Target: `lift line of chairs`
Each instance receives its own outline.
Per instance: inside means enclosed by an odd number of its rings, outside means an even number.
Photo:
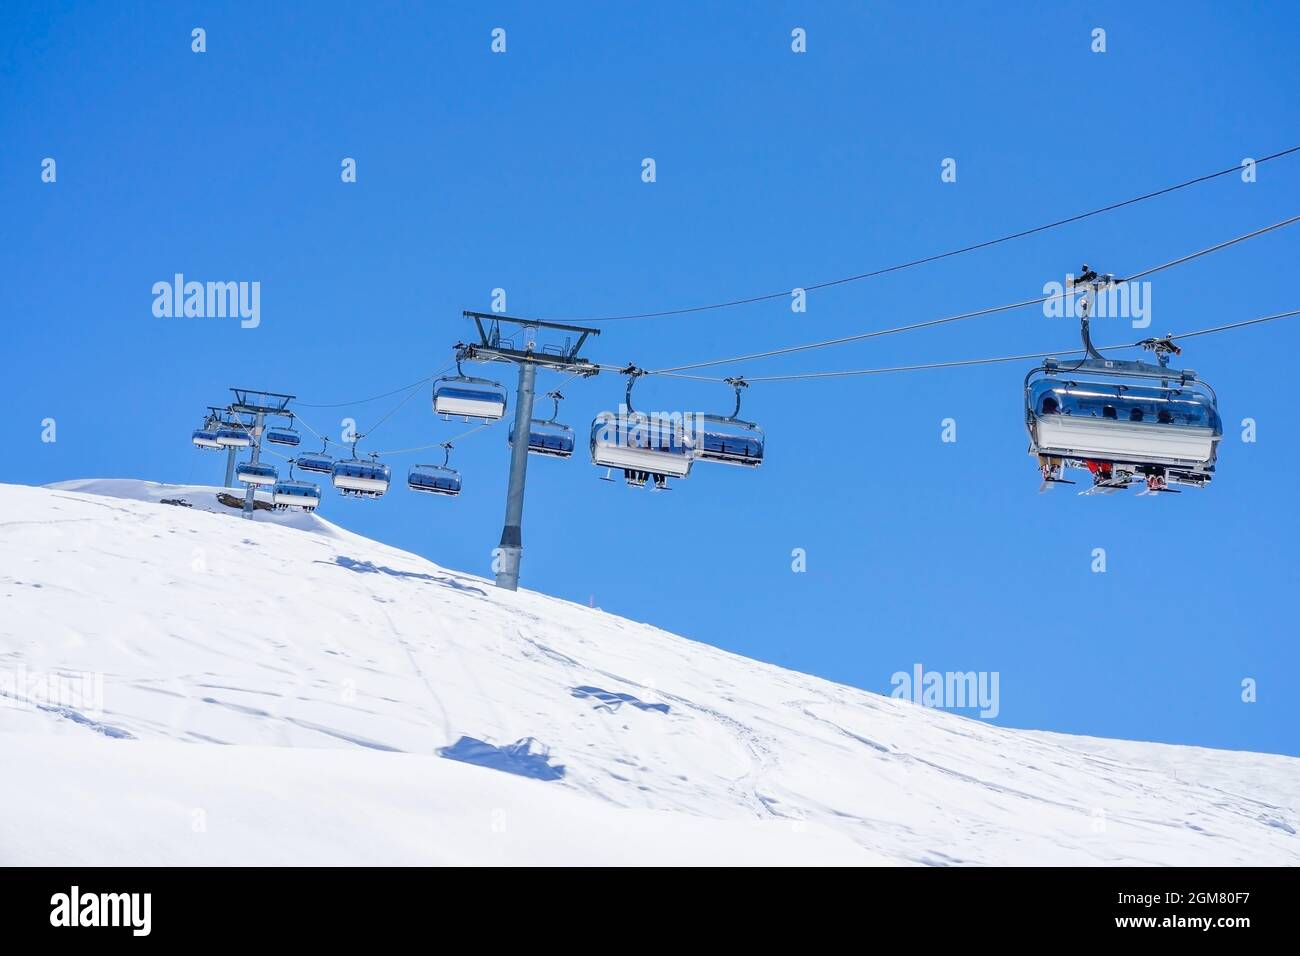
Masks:
[[[192,444],[199,448],[210,449],[219,449],[233,447],[248,447],[254,444],[251,427],[237,421],[220,419],[214,416],[209,416],[200,427],[192,432]],[[272,444],[290,447],[297,447],[302,439],[292,427],[282,426],[273,426],[266,429],[265,440]]]
[[[1072,363],[1050,358],[1027,374],[1024,386],[1025,418],[1030,440],[1029,454],[1037,456],[1044,491],[1058,484],[1076,484],[1065,476],[1067,470],[1088,471],[1093,483],[1083,494],[1108,494],[1136,484],[1145,484],[1144,494],[1176,491],[1171,485],[1205,487],[1213,479],[1222,432],[1215,391],[1192,370],[1169,368],[1169,356],[1182,353],[1170,338],[1145,340],[1142,347],[1155,353],[1158,363],[1105,359],[1092,345],[1086,308],[1080,322],[1084,359]],[[604,481],[617,468],[631,486],[666,488],[668,478],[687,478],[696,460],[755,469],[765,460],[765,435],[756,423],[740,419],[741,396],[748,383],[739,377],[724,380],[735,390],[735,406],[729,415],[698,414],[691,428],[681,416],[656,416],[634,410],[632,388],[645,371],[628,365],[624,415],[603,411],[592,423],[589,446],[592,464],[608,469]],[[282,482],[273,466],[245,461],[236,468],[239,482],[270,489],[275,507],[314,510],[321,500],[318,486],[294,478],[293,469],[330,476],[331,484],[344,496],[378,499],[390,489],[391,471],[373,455],[358,458],[354,441],[350,457],[334,460],[326,438],[320,451],[290,458],[290,478]],[[508,394],[500,383],[461,374],[434,382],[433,409],[438,415],[491,422],[504,417]],[[527,451],[540,456],[568,460],[576,449],[574,430],[558,421],[561,393],[549,392],[554,404],[550,418],[530,420]],[[451,442],[446,442],[442,464],[415,464],[407,474],[407,488],[418,493],[455,497],[462,491],[461,473],[450,466]],[[251,446],[255,440],[248,425],[210,415],[193,435],[194,446],[209,449]],[[266,442],[295,448],[301,441],[294,429],[275,427],[265,431]],[[513,426],[506,439],[512,447],[516,438]]]
[[[314,511],[320,501],[320,489],[312,483],[295,479],[292,471],[296,460],[290,459],[290,474],[288,480],[281,480],[274,466],[249,460],[237,463],[235,473],[236,479],[242,483],[259,487],[270,487],[273,506],[281,510],[291,508]],[[255,440],[252,427],[233,420],[223,420],[210,415],[192,435],[192,444],[199,448],[212,450],[251,447]],[[263,436],[268,443],[288,447],[297,447],[302,439],[292,427],[274,426],[266,429]]]
[[[688,431],[680,417],[663,419],[634,411],[631,402],[632,387],[643,371],[629,365],[624,417],[602,412],[592,424],[590,448],[592,463],[608,470],[621,469],[630,485],[643,486],[653,477],[656,488],[664,488],[668,477],[687,477],[696,459],[746,467],[762,464],[765,438],[759,425],[739,419],[741,391],[748,384],[739,378],[726,380],[735,388],[736,403],[731,415],[698,415],[699,427]],[[290,461],[290,479],[281,481],[274,466],[247,461],[237,465],[236,478],[246,484],[270,488],[274,507],[314,510],[321,500],[318,486],[293,478],[293,469],[329,476],[332,484],[344,496],[378,499],[391,488],[391,470],[373,454],[368,458],[358,457],[354,441],[350,457],[337,460],[329,453],[329,439],[323,439],[321,451],[301,453]],[[453,417],[491,422],[503,418],[507,407],[507,391],[500,383],[463,374],[458,361],[457,375],[438,378],[433,387],[433,411],[448,420]],[[546,393],[553,402],[551,417],[530,419],[528,434],[528,452],[542,457],[570,459],[576,449],[575,430],[559,421],[560,391]],[[443,443],[444,457],[442,464],[415,464],[407,473],[407,487],[414,492],[454,497],[462,491],[461,473],[449,465],[452,443]],[[255,442],[251,426],[210,416],[193,435],[193,443],[200,448],[250,447]],[[263,436],[269,444],[298,448],[302,439],[291,427],[268,427]],[[513,423],[507,435],[507,443],[513,447],[516,437]]]

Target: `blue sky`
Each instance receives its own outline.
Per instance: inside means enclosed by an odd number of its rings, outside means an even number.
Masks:
[[[237,385],[289,392],[317,405],[379,394],[432,373],[469,332],[460,310],[489,308],[499,286],[513,314],[575,318],[680,307],[812,284],[1036,225],[1300,143],[1294,68],[1300,13],[1292,4],[1097,4],[1071,9],[1035,4],[252,4],[6,3],[0,16],[0,288],[8,401],[0,481],[34,484],[95,475],[219,483],[222,461],[187,444],[203,410]],[[768,429],[770,458],[759,472],[705,466],[667,495],[602,482],[585,458],[530,463],[523,583],[768,661],[885,693],[899,669],[998,671],[1003,724],[1069,732],[1300,754],[1295,607],[1295,429],[1285,371],[1300,330],[1287,322],[1188,341],[1185,359],[1218,389],[1226,432],[1214,485],[1173,497],[1041,495],[1019,410],[1025,365],[751,387],[744,410]],[[1300,212],[1300,155],[1261,165],[1255,184],[1232,176],[1025,240],[892,275],[812,293],[804,315],[783,300],[681,317],[610,323],[588,352],[598,361],[654,368],[844,335],[1032,297],[1083,263],[1128,274]],[[500,426],[457,446],[466,491],[455,501],[395,492],[373,504],[326,496],[325,517],[453,568],[486,574],[502,521],[508,451]],[[1151,332],[1184,331],[1294,308],[1298,226],[1156,276]],[[1072,345],[1077,327],[1032,309],[725,370],[760,375],[1012,354]],[[151,286],[180,272],[193,279],[261,282],[261,322],[153,317]],[[465,430],[433,418],[426,387],[373,432],[378,450],[434,443]],[[659,378],[637,385],[647,408],[727,410],[725,387]],[[622,397],[622,378],[604,375],[569,387],[563,415],[581,428]],[[367,429],[401,397],[302,414],[316,428],[337,433],[345,415]],[[1124,319],[1097,327],[1101,343],[1138,338]],[[808,53],[790,52],[792,28],[806,28]],[[358,182],[340,182],[342,158],[357,159]],[[1258,442],[1239,440],[1243,417],[1258,421]],[[943,418],[957,419],[957,443],[939,441]],[[507,53],[490,52],[492,28],[506,29]],[[940,182],[940,162],[957,159],[957,182]],[[192,28],[207,30],[207,53],[191,52]],[[57,183],[41,182],[42,158],[57,160]],[[1258,702],[1241,702],[1242,679],[1258,681]],[[58,442],[40,442],[45,417],[57,419]],[[1090,52],[1093,28],[1107,30],[1107,52]],[[1107,573],[1091,572],[1093,548],[1106,548]],[[657,182],[641,182],[642,158],[656,159]],[[792,549],[806,549],[807,572],[791,572]]]

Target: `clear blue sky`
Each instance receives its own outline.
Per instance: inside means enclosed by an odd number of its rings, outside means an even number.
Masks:
[[[1300,143],[1295,63],[1300,17],[1295,4],[702,4],[8,3],[0,9],[0,277],[7,403],[0,481],[36,483],[99,475],[219,483],[222,460],[188,445],[203,408],[245,384],[328,404],[389,390],[434,371],[469,332],[460,310],[489,308],[491,289],[504,286],[514,314],[575,317],[680,306],[791,288],[994,237]],[[770,459],[758,473],[706,466],[668,495],[603,483],[587,460],[532,460],[525,521],[524,584],[768,661],[886,693],[897,669],[999,671],[1002,724],[1062,731],[1299,754],[1294,391],[1285,380],[1300,328],[1283,323],[1189,341],[1186,360],[1218,388],[1227,433],[1214,486],[1172,497],[1041,495],[1020,415],[1022,365],[751,388],[745,409],[768,429]],[[1253,185],[1233,176],[1024,241],[812,295],[804,316],[779,301],[687,317],[611,324],[590,351],[594,359],[652,367],[858,332],[1031,297],[1082,263],[1126,274],[1300,212],[1300,156],[1263,165]],[[486,574],[500,533],[507,459],[504,428],[492,428],[457,447],[467,489],[458,500],[420,498],[401,488],[374,504],[326,496],[325,517],[452,567]],[[1294,308],[1299,231],[1284,231],[1158,276],[1151,332],[1182,331]],[[1072,322],[1029,310],[753,365],[749,375],[905,363],[1061,348],[1077,340]],[[243,331],[233,319],[155,319],[150,286],[178,271],[193,279],[260,281],[262,326]],[[378,429],[372,447],[392,449],[438,441],[465,428],[434,420],[425,389]],[[720,386],[658,379],[637,386],[645,406],[726,409],[731,395]],[[623,380],[605,375],[570,388],[564,414],[580,427],[621,398]],[[365,427],[393,407],[391,399],[346,409],[303,411],[313,426],[336,432],[345,413]],[[1136,337],[1119,321],[1097,330],[1104,343]],[[1258,419],[1258,443],[1238,440],[1244,416]],[[507,29],[508,53],[489,52],[492,28]],[[341,158],[357,159],[358,183],[340,182]],[[807,29],[808,53],[790,52],[792,28]],[[191,53],[191,28],[207,29],[207,53]],[[958,420],[958,442],[940,442],[942,418]],[[958,182],[939,181],[943,158],[958,160]],[[1090,52],[1092,28],[1107,29],[1107,53]],[[806,548],[808,572],[791,573],[791,549]],[[39,441],[44,417],[58,420],[58,442]],[[57,159],[57,183],[41,183],[42,158]],[[1240,702],[1245,677],[1258,680],[1258,703]],[[658,182],[641,182],[642,158],[656,158]],[[1108,573],[1090,571],[1096,547],[1107,549]]]

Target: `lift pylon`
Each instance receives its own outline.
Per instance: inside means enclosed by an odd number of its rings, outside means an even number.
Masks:
[[[489,313],[466,311],[462,315],[474,322],[479,338],[478,343],[457,345],[457,359],[514,363],[519,367],[514,426],[516,436],[527,436],[533,416],[536,374],[539,367],[566,373],[587,376],[598,374],[600,368],[578,354],[589,337],[601,334],[598,329]],[[494,554],[493,568],[497,587],[517,591],[522,548],[522,519],[528,457],[528,440],[512,442],[505,516],[500,543]],[[538,343],[542,331],[570,333],[561,343]]]

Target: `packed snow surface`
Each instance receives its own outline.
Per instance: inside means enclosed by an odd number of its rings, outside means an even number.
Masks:
[[[258,511],[252,521],[217,503],[215,488],[90,479],[41,489],[0,484],[0,864],[454,863],[459,864],[1300,864],[1300,759],[1009,730],[763,664],[596,610],[524,591],[514,594],[340,529],[319,516]]]

